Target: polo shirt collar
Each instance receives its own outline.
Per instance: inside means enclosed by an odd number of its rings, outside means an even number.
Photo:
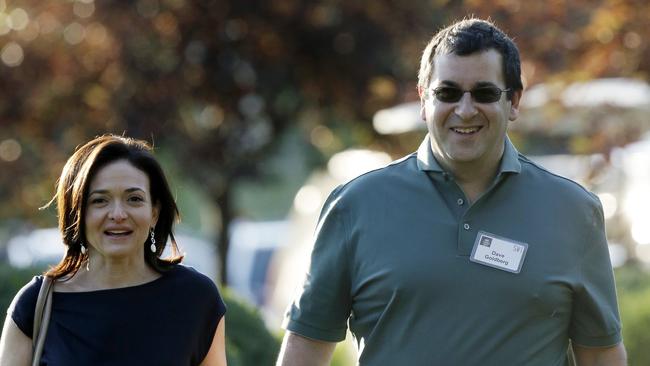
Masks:
[[[444,170],[437,161],[433,155],[430,143],[430,136],[428,133],[417,150],[417,165],[420,171],[444,172]],[[507,172],[516,173],[521,173],[521,164],[519,161],[519,153],[506,135],[504,150],[504,152],[497,176]]]

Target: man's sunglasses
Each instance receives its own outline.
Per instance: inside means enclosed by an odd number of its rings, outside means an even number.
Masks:
[[[466,92],[469,92],[473,100],[478,103],[493,103],[499,101],[502,93],[510,91],[510,89],[501,89],[495,86],[488,86],[478,87],[471,90],[465,90],[451,86],[440,86],[431,90],[436,99],[442,102],[449,103],[456,103],[461,99]]]

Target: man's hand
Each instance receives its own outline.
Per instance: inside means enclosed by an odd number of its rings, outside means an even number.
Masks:
[[[330,363],[336,343],[322,341],[306,338],[297,334],[287,331],[284,337],[279,356],[276,366],[324,366]]]

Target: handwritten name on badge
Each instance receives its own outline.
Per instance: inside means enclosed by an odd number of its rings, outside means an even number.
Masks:
[[[501,237],[483,231],[479,231],[470,257],[470,261],[514,273],[519,273],[523,265],[524,259],[529,244],[520,242]]]

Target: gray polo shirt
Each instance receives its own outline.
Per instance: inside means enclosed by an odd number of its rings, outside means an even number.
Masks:
[[[435,160],[427,137],[417,152],[382,168],[363,175],[336,189],[325,203],[316,231],[310,266],[300,295],[290,306],[285,323],[286,329],[309,338],[333,342],[343,340],[348,325],[359,345],[361,365],[565,365],[568,340],[584,346],[609,346],[621,342],[620,327],[613,276],[605,236],[602,209],[598,198],[573,181],[553,174],[526,159],[507,140],[498,175],[487,192],[470,205],[451,174],[446,173]],[[519,272],[515,273],[471,261],[470,255],[480,232],[528,246]]]

